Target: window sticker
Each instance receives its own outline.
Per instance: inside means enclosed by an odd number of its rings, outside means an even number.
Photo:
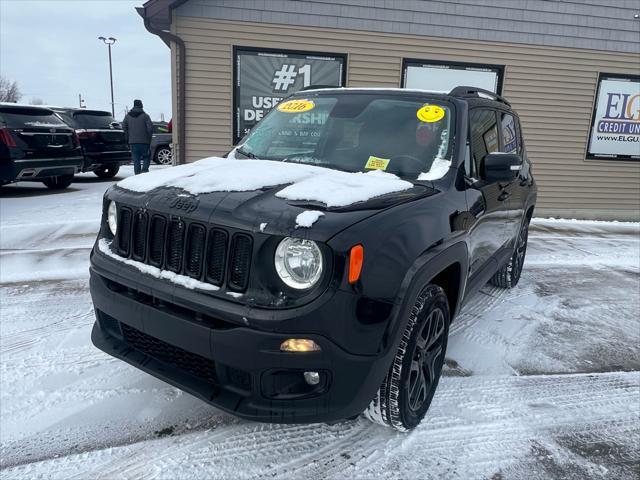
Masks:
[[[373,156],[369,156],[368,160],[365,166],[365,169],[380,170],[386,170],[391,159],[386,159]]]
[[[281,103],[276,107],[278,111],[286,113],[299,113],[308,111],[314,109],[315,105],[313,101],[304,99],[294,99]]]
[[[440,121],[445,115],[445,110],[441,107],[436,105],[426,104],[416,111],[416,116],[420,121],[428,123],[432,123]]]

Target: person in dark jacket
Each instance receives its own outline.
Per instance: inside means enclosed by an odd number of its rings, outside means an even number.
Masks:
[[[148,114],[143,109],[143,105],[141,100],[137,99],[134,102],[134,107],[128,112],[123,121],[122,126],[126,139],[130,146],[134,165],[134,173],[136,174],[148,172],[150,160],[150,144],[153,131],[153,124]]]

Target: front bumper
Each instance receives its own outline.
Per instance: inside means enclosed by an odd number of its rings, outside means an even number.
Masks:
[[[118,264],[104,270],[104,260],[94,253],[91,271],[91,291],[97,318],[92,334],[92,342],[100,349],[229,413],[252,420],[283,423],[304,423],[340,420],[361,413],[373,397],[388,367],[388,355],[360,355],[347,352],[327,336],[297,331],[279,332],[276,327],[270,330],[253,326],[251,309],[219,299],[215,299],[216,309],[187,309],[179,299],[184,288],[174,286],[174,296],[153,287],[155,279],[137,278]],[[322,352],[286,353],[278,349],[283,340],[292,337],[312,339],[321,346]],[[306,385],[303,376],[304,371],[320,371],[321,382],[316,386]],[[319,308],[332,308],[330,301]]]

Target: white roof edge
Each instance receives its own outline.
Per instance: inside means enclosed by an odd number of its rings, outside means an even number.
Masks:
[[[18,103],[8,102],[0,102],[0,106],[6,106],[25,107],[32,108],[51,109],[51,107],[44,105],[34,105]]]
[[[321,88],[304,90],[295,93],[303,93],[318,91],[334,90],[339,91],[392,91],[411,92],[418,93],[439,94],[448,95],[449,91],[434,90],[420,89],[412,89],[396,87],[323,87]]]

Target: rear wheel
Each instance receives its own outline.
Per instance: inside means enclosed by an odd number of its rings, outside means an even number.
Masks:
[[[120,166],[118,165],[108,165],[106,166],[101,166],[94,170],[94,174],[101,178],[112,178],[118,173]]]
[[[528,233],[529,221],[527,218],[521,227],[516,243],[516,246],[513,254],[508,263],[497,271],[490,281],[492,285],[504,288],[512,288],[516,286],[519,281],[523,268],[526,252],[528,240]]]
[[[401,431],[407,431],[417,426],[424,417],[431,403],[439,381],[445,356],[449,331],[450,315],[448,301],[444,291],[440,286],[430,284],[423,289],[416,299],[401,341],[391,366],[376,395],[363,414],[372,421]]]
[[[172,149],[168,146],[162,146],[156,150],[154,157],[154,162],[158,164],[165,165],[172,165]]]
[[[43,180],[42,183],[49,188],[53,190],[59,190],[67,188],[73,181],[75,175],[63,175],[61,176],[51,177]]]

